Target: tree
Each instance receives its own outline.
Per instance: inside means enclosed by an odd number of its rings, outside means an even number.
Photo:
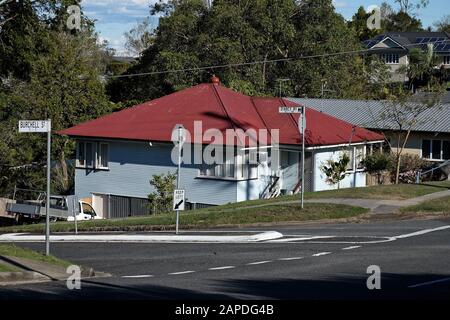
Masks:
[[[347,153],[343,152],[339,160],[340,161],[328,160],[325,165],[322,165],[321,170],[326,176],[326,180],[328,184],[334,185],[338,184],[338,189],[340,189],[340,182],[346,177],[346,173],[348,166],[350,162],[350,158]]]
[[[382,178],[382,173],[387,170],[391,167],[392,160],[390,155],[386,153],[380,152],[376,152],[376,153],[366,156],[364,160],[363,159],[363,164],[367,172],[371,174],[376,174],[377,176],[377,180],[378,184],[382,184],[383,183]]]
[[[364,7],[362,5],[352,18],[352,19],[349,23],[349,27],[354,30],[360,42],[362,42],[373,38],[379,34],[381,30],[372,30],[367,27],[367,22],[371,15],[371,13],[367,13]]]
[[[146,19],[139,23],[129,31],[124,34],[126,40],[125,47],[129,54],[133,56],[138,56],[140,55],[153,44],[154,40],[153,30],[150,27],[150,19],[146,17]]]
[[[383,29],[387,32],[419,32],[423,30],[422,22],[418,19],[413,16],[409,15],[408,13],[403,11],[399,11],[388,16],[384,19],[382,25]]]
[[[445,32],[450,33],[450,15],[446,15],[440,20],[435,23],[434,24],[435,27],[437,31],[441,32]]]
[[[429,3],[429,0],[417,0],[419,1],[411,0],[395,0],[395,4],[396,2],[398,4],[400,8],[400,12],[402,12],[408,14],[414,14],[416,10],[422,9],[427,7]]]
[[[167,2],[158,2],[152,8],[151,13],[161,16],[160,23],[156,30],[153,44],[143,52],[137,64],[129,69],[125,74],[144,73],[155,73],[146,76],[115,79],[108,84],[108,92],[114,102],[136,99],[143,102],[208,80],[213,73],[219,75],[224,85],[248,95],[273,96],[279,94],[277,79],[289,77],[293,80],[283,89],[284,95],[320,97],[323,82],[328,82],[332,97],[364,97],[367,90],[364,71],[364,61],[356,55],[330,56],[321,58],[305,60],[304,56],[326,54],[361,49],[361,45],[354,32],[350,29],[342,16],[336,13],[331,0],[306,0],[301,2],[293,0],[214,0],[211,10],[207,8],[202,0],[172,0]],[[225,65],[230,67],[196,69],[207,66]],[[160,72],[180,69],[193,69],[185,72]],[[271,60],[288,60],[290,61],[268,62]]]
[[[398,87],[397,92],[388,100],[384,102],[384,107],[379,119],[375,120],[390,124],[391,129],[389,133],[383,133],[394,155],[395,173],[395,183],[399,184],[399,179],[403,154],[412,131],[421,123],[423,114],[427,111],[434,108],[438,108],[442,95],[441,88],[435,90],[435,92],[431,92],[418,103],[409,92],[405,92],[402,87]]]
[[[167,213],[171,211],[172,207],[173,199],[173,195],[175,188],[176,174],[170,172],[166,175],[153,175],[152,179],[150,180],[150,184],[154,187],[155,191],[148,196],[151,208],[152,213]]]
[[[415,48],[410,51],[409,64],[400,68],[399,73],[404,73],[408,76],[409,89],[414,91],[418,89],[423,89],[427,91],[431,91],[433,86],[442,85],[442,80],[440,80],[439,70],[436,70],[435,66],[438,65],[438,60],[436,54],[435,54],[433,45],[428,45],[426,50]]]
[[[29,14],[36,20],[36,30],[31,30],[26,38],[30,41],[8,41],[8,47],[1,52],[1,57],[6,57],[11,64],[0,71],[0,133],[2,137],[0,144],[0,175],[8,178],[0,180],[0,193],[6,193],[14,186],[42,189],[45,184],[44,173],[46,155],[45,150],[46,141],[43,135],[25,135],[17,133],[17,122],[21,119],[52,119],[52,129],[56,131],[99,116],[110,111],[114,106],[108,102],[100,76],[104,74],[105,56],[103,48],[98,44],[90,21],[83,20],[81,31],[73,32],[65,28],[67,4],[76,2],[59,3],[55,7],[53,0],[47,3],[41,2],[44,7],[39,7],[41,11],[37,12],[35,7],[25,5],[36,3],[31,1],[17,2],[30,10]],[[74,143],[66,138],[54,135],[52,149],[52,157],[56,162],[55,167],[59,174],[55,177],[58,181],[58,191],[70,190],[71,182],[69,160],[74,155]],[[16,20],[8,26],[7,37],[13,36],[16,30],[28,29],[31,22],[26,20]],[[24,56],[26,60],[15,62],[16,58],[10,54],[10,50],[16,50]],[[39,50],[27,44],[37,42]]]

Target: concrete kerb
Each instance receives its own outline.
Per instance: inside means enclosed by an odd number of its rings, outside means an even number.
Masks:
[[[43,282],[52,281],[49,277],[33,271],[21,271],[17,272],[0,272],[0,286],[13,285],[23,284],[28,283]]]
[[[216,243],[229,243],[258,242],[277,239],[284,237],[281,233],[274,231],[268,231],[255,234],[243,235],[172,235],[138,234],[120,234],[116,235],[106,234],[98,234],[60,235],[50,235],[50,242],[116,242],[139,243],[156,243],[160,242],[179,243],[193,243],[197,242]],[[14,234],[6,234],[0,235],[0,242],[43,242],[46,238],[42,235],[36,235],[20,233],[16,233]]]

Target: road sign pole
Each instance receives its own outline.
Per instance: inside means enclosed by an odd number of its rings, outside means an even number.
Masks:
[[[51,121],[52,120],[48,119],[47,146],[47,181],[46,204],[46,234],[45,238],[46,246],[46,256],[50,255],[50,219],[49,215],[50,215],[50,195],[51,173]]]
[[[78,204],[75,197],[72,199],[73,205],[72,203],[73,209],[74,219],[75,235],[79,234],[78,233],[77,222]]]
[[[304,206],[304,190],[305,184],[304,180],[305,162],[305,133],[306,119],[305,108],[303,105],[303,108],[301,116],[301,123],[302,129],[301,127],[302,141],[302,152],[301,179],[301,207],[303,210]]]
[[[181,147],[182,141],[181,143],[182,137],[182,130],[183,130],[180,126],[178,129],[178,162],[177,181],[177,190],[179,190],[180,186],[180,179],[181,161]],[[177,210],[176,213],[176,234],[180,233],[179,232],[179,210]]]

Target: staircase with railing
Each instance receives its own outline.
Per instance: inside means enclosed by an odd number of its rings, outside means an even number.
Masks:
[[[266,187],[262,194],[261,198],[265,199],[269,199],[277,197],[281,194],[280,181],[280,177],[278,176],[271,176],[270,178],[270,182]]]

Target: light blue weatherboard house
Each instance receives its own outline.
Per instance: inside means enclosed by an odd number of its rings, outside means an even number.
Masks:
[[[297,116],[279,113],[279,106],[298,106],[298,104],[279,98],[255,98],[243,95],[221,86],[218,78],[213,77],[211,83],[206,83],[93,120],[59,132],[75,139],[77,143],[75,182],[75,193],[80,199],[90,198],[97,213],[104,218],[123,217],[149,213],[147,196],[154,191],[149,182],[153,175],[176,173],[177,166],[172,160],[171,153],[174,146],[171,139],[172,131],[176,124],[181,124],[194,136],[194,122],[201,123],[201,135],[209,129],[243,131],[253,129],[257,131],[266,130],[273,141],[275,129],[279,130],[279,145],[267,143],[264,148],[256,150],[233,144],[226,146],[234,151],[235,156],[221,164],[212,165],[200,164],[183,164],[181,172],[181,188],[185,189],[188,207],[215,205],[272,197],[285,193],[297,193],[300,189],[300,165],[301,137],[298,131]],[[366,186],[366,176],[360,162],[364,155],[383,143],[383,136],[311,109],[306,108],[305,192],[337,188],[326,183],[320,168],[325,160],[338,159],[342,152],[350,153],[352,159],[346,179],[341,183],[341,187]],[[204,147],[212,141],[203,139],[188,141],[187,146],[200,145]]]

